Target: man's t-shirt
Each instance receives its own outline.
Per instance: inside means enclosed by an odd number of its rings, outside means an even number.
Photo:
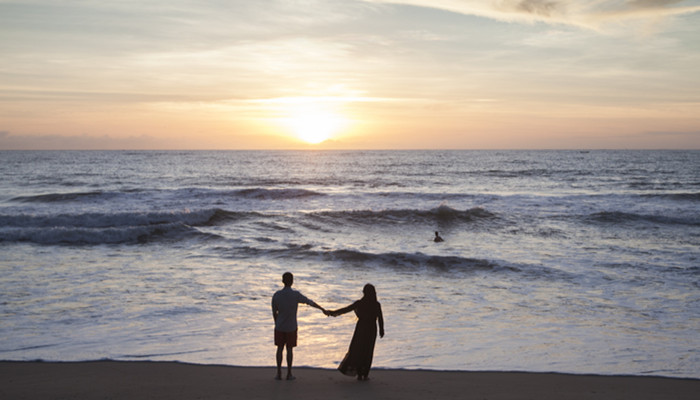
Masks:
[[[272,298],[272,309],[280,311],[275,322],[275,330],[282,332],[292,332],[297,330],[297,311],[299,303],[312,304],[312,301],[305,297],[304,295],[290,287],[285,287],[274,294]]]

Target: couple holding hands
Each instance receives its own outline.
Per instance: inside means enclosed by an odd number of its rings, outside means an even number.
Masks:
[[[333,311],[326,310],[291,287],[293,283],[293,275],[287,271],[282,278],[284,288],[276,292],[272,298],[272,312],[275,323],[275,337],[277,369],[276,379],[282,379],[281,368],[284,348],[287,348],[287,380],[295,379],[292,374],[293,350],[297,343],[297,309],[300,302],[322,310],[325,315],[335,317],[349,312],[354,311],[358,319],[350,346],[348,351],[338,368],[344,375],[356,376],[359,381],[367,380],[372,361],[374,347],[376,340],[378,322],[380,338],[384,336],[384,328],[383,317],[380,304],[377,300],[376,291],[373,285],[367,284],[363,289],[363,297],[359,300],[346,307]]]

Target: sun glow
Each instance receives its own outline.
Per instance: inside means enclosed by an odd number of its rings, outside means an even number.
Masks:
[[[344,119],[340,115],[328,110],[316,108],[309,108],[305,107],[300,109],[296,109],[290,112],[291,116],[286,119],[286,124],[293,134],[301,140],[309,144],[319,144],[329,139],[341,129],[344,124]]]
[[[276,104],[278,112],[285,116],[281,120],[285,130],[307,144],[319,144],[339,134],[347,126],[347,121],[340,110],[345,102],[341,98],[329,97],[293,97],[276,99],[269,101]]]
[[[272,123],[279,132],[292,136],[308,145],[316,145],[333,138],[348,135],[352,122],[346,116],[348,103],[358,101],[353,98],[338,96],[324,96],[320,97],[287,97],[253,100],[254,103],[263,104],[266,111],[275,117],[265,119],[268,123]]]
[[[289,118],[288,123],[291,129],[298,138],[310,144],[318,144],[328,139],[340,129],[343,121],[341,117],[332,113],[323,111],[322,112],[304,111]]]

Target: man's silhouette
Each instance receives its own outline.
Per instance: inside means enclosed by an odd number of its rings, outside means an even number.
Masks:
[[[293,349],[297,344],[297,311],[299,303],[304,303],[321,310],[327,315],[327,311],[299,292],[291,288],[293,281],[293,275],[289,271],[283,274],[282,280],[284,284],[284,288],[276,292],[272,298],[272,312],[275,323],[275,344],[277,347],[276,359],[277,363],[277,374],[275,379],[281,380],[281,367],[283,355],[283,350],[286,346],[287,352],[287,380],[292,380],[296,378],[292,375]]]

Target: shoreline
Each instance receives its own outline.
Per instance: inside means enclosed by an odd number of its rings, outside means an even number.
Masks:
[[[0,398],[50,399],[55,398],[87,399],[100,398],[157,399],[193,398],[206,399],[266,399],[283,397],[287,399],[322,399],[335,398],[400,399],[407,400],[433,398],[517,399],[525,398],[544,399],[604,399],[623,398],[646,399],[695,399],[700,390],[700,379],[628,375],[578,375],[565,373],[372,369],[369,382],[360,382],[333,369],[300,367],[293,370],[297,379],[293,381],[274,381],[275,367],[239,367],[235,366],[190,364],[178,362],[100,360],[75,362],[19,361],[0,361]]]

